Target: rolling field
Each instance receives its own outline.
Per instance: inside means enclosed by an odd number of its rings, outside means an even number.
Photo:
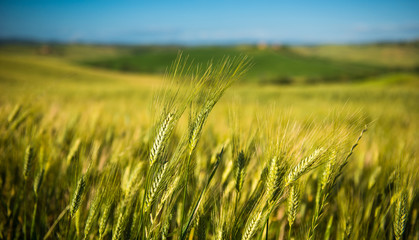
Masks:
[[[417,239],[419,235],[418,161],[419,85],[417,46],[364,46],[369,51],[359,50],[360,46],[340,46],[261,48],[249,46],[184,48],[184,57],[176,60],[166,76],[162,74],[176,58],[178,48],[67,45],[47,46],[29,45],[1,45],[0,53],[0,239]],[[251,59],[238,58],[221,60],[226,56],[248,55]],[[397,65],[391,62],[398,53]],[[212,58],[214,65],[205,65]]]
[[[354,82],[361,81],[368,77],[376,77],[384,73],[399,72],[417,73],[419,55],[419,46],[414,43],[404,45],[362,46],[316,46],[308,47],[271,45],[273,46],[254,46],[246,45],[240,46],[208,47],[150,46],[100,46],[78,45],[6,45],[1,48],[2,52],[33,54],[53,56],[69,60],[77,64],[104,69],[116,70],[122,72],[162,74],[176,57],[179,51],[183,52],[196,62],[205,63],[213,59],[219,59],[225,56],[233,56],[246,55],[250,57],[254,65],[248,72],[243,82],[266,84],[300,84]]]
[[[419,59],[418,47],[419,43],[417,42],[409,42],[411,43],[388,44],[384,43],[380,44],[347,46],[341,45],[330,45],[306,47],[307,46],[295,47],[294,52],[307,56],[312,56],[323,57],[329,59],[342,60],[361,63],[371,63],[378,66],[386,66],[400,68],[417,68]]]
[[[293,82],[306,82],[343,81],[352,78],[361,77],[375,74],[385,69],[374,66],[370,66],[366,64],[350,63],[335,61],[308,56],[308,57],[297,55],[287,48],[271,49],[259,49],[256,47],[245,46],[241,47],[206,47],[186,48],[183,52],[198,62],[206,62],[212,59],[219,59],[226,55],[233,56],[245,54],[252,58],[255,64],[249,71],[247,78],[248,81],[267,83],[278,83],[289,84]],[[86,65],[124,71],[139,72],[160,73],[164,72],[166,68],[176,56],[178,51],[176,48],[162,49],[144,48],[133,50],[132,54],[118,57],[100,60],[86,61]]]

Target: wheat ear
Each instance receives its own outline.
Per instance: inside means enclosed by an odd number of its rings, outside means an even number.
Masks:
[[[169,113],[162,123],[156,137],[150,152],[150,165],[153,165],[156,160],[160,157],[166,145],[174,126],[175,115],[173,113]]]
[[[254,235],[259,224],[261,220],[262,216],[262,211],[260,211],[260,212],[254,215],[251,219],[246,225],[244,233],[242,237],[242,240],[249,240]]]
[[[41,185],[44,177],[45,169],[41,169],[36,176],[34,180],[33,189],[36,196],[37,196]]]
[[[164,162],[157,173],[156,174],[153,180],[150,188],[147,193],[145,201],[145,207],[144,212],[147,213],[150,211],[152,204],[153,200],[154,202],[155,195],[160,185],[163,178],[163,176],[166,171],[167,162]]]
[[[79,180],[74,193],[73,196],[70,206],[70,216],[73,218],[79,207],[81,203],[82,197],[83,194],[86,186],[86,178],[84,174],[83,174]]]
[[[294,182],[300,177],[304,174],[309,171],[316,161],[320,156],[323,151],[323,148],[318,148],[320,149],[317,149],[308,157],[299,162],[290,172],[287,177],[286,184],[284,185],[288,186]]]
[[[100,206],[102,199],[102,193],[98,192],[93,200],[93,201],[89,209],[89,212],[86,221],[84,231],[84,239],[87,239],[88,236],[95,220],[98,215],[98,210],[100,207]]]
[[[99,239],[103,239],[107,224],[108,221],[111,213],[113,204],[113,200],[112,199],[106,201],[102,209],[101,215],[99,221]]]
[[[77,139],[70,150],[67,156],[67,164],[70,164],[72,160],[73,161],[76,157],[77,153],[79,150],[81,141],[79,140],[81,139]]]
[[[278,189],[280,183],[284,173],[284,169],[280,163],[280,158],[276,156],[271,159],[269,167],[267,179],[266,184],[266,196],[271,200],[274,196],[275,191]]]
[[[244,179],[245,175],[245,156],[243,151],[240,151],[240,152],[237,158],[236,175],[236,188],[237,192],[240,192],[243,186]]]
[[[21,109],[21,105],[19,104],[17,104],[10,113],[7,119],[9,124],[15,120],[17,116]]]
[[[300,192],[298,184],[293,184],[290,189],[287,203],[287,215],[289,227],[289,236],[291,236],[291,230],[293,225],[295,221],[297,210],[299,206],[300,200]]]
[[[29,174],[30,168],[31,170],[32,163],[34,156],[33,150],[32,146],[29,145],[26,149],[25,153],[23,169],[23,175],[25,180],[26,180]]]
[[[320,217],[323,211],[325,204],[326,200],[328,197],[328,188],[332,180],[334,173],[334,169],[336,161],[336,153],[334,150],[330,155],[327,163],[323,171],[320,181],[318,183],[315,202],[315,207],[311,225],[308,234],[308,239],[313,239],[315,231],[319,224]]]
[[[216,102],[217,101],[211,100],[207,102],[205,106],[198,115],[193,124],[191,131],[189,141],[189,155],[192,155],[192,153],[196,147],[197,144],[201,135],[201,133],[209,114],[213,108]]]
[[[398,198],[395,204],[394,215],[393,227],[394,231],[395,239],[398,240],[402,239],[403,234],[405,227],[408,215],[408,192],[404,189],[401,194]]]

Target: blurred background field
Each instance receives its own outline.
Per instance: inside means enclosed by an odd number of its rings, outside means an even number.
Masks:
[[[259,45],[184,47],[180,46],[122,46],[66,45],[57,44],[53,45],[6,45],[1,48],[3,53],[12,52],[61,58],[82,65],[123,72],[144,73],[153,73],[162,74],[175,58],[180,50],[198,63],[205,63],[211,60],[219,59],[225,56],[233,56],[246,55],[252,58],[254,65],[247,75],[245,81],[262,84],[303,84],[349,82],[363,81],[369,77],[375,77],[386,73],[401,72],[414,73],[418,72],[419,53],[419,44],[415,42],[408,42],[404,43],[392,43],[340,46],[327,45],[323,46],[303,46]]]
[[[117,100],[129,105],[149,99],[152,91],[162,84],[165,72],[178,53],[182,52],[197,64],[205,64],[212,59],[216,61],[225,56],[249,55],[253,65],[244,78],[227,93],[226,102],[236,98],[241,102],[255,104],[275,101],[279,106],[292,107],[303,112],[310,106],[319,106],[311,111],[321,110],[321,106],[354,104],[361,109],[366,108],[384,111],[387,104],[401,104],[391,109],[398,110],[409,108],[409,114],[417,114],[417,107],[419,80],[419,46],[416,41],[407,43],[328,46],[257,46],[249,45],[243,46],[193,47],[171,46],[137,46],[38,44],[0,44],[0,59],[1,63],[0,74],[3,101],[13,99],[17,101],[20,97],[44,99],[54,98],[63,102],[67,99],[83,101],[88,100],[110,102]],[[371,104],[382,104],[382,107],[376,107]],[[308,106],[300,109],[299,104]]]

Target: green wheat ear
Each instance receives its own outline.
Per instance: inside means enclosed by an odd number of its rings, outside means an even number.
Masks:
[[[26,149],[25,153],[23,169],[23,175],[25,180],[26,180],[29,174],[29,172],[31,168],[34,157],[33,147],[29,145]]]
[[[17,104],[10,113],[7,119],[9,124],[13,122],[15,120],[19,113],[21,109],[21,105],[19,104]]]
[[[108,224],[109,219],[112,211],[113,204],[113,200],[112,198],[108,198],[103,205],[101,210],[101,214],[99,220],[99,239],[103,239],[105,233],[106,227]]]
[[[289,192],[288,200],[287,205],[287,216],[290,229],[290,231],[295,221],[297,210],[299,206],[300,200],[300,192],[298,184],[293,184],[290,189]]]
[[[155,195],[162,181],[163,176],[166,171],[167,167],[167,162],[164,162],[156,174],[148,191],[146,194],[145,203],[145,207],[144,212],[147,213],[149,212],[155,199]]]
[[[280,161],[280,157],[276,156],[271,159],[271,160],[269,164],[268,175],[267,174],[266,185],[266,194],[270,201],[274,197],[274,193],[278,188],[282,180],[285,173],[285,169],[281,162]]]
[[[311,168],[319,158],[323,152],[323,148],[318,148],[320,149],[317,149],[308,157],[299,162],[290,172],[287,177],[285,186],[288,186],[294,182],[300,177],[311,169]]]
[[[36,196],[37,196],[41,185],[44,177],[45,170],[44,168],[40,170],[36,176],[34,180],[33,189]]]
[[[332,151],[326,164],[325,168],[324,168],[320,183],[320,189],[322,192],[325,191],[328,186],[332,180],[336,163],[336,151]]]
[[[236,175],[236,185],[235,185],[237,192],[240,192],[243,186],[243,184],[245,176],[245,160],[246,162],[245,156],[243,151],[240,151],[240,152],[237,158]]]
[[[86,185],[86,176],[83,174],[79,180],[74,193],[73,196],[70,206],[70,216],[73,218],[75,215],[80,206],[82,198]]]
[[[67,164],[69,165],[77,156],[78,150],[79,152],[81,140],[79,139],[77,139],[70,150],[67,156]]]
[[[98,192],[95,196],[91,205],[89,209],[88,215],[85,223],[84,234],[84,239],[88,239],[87,238],[92,228],[93,224],[97,217],[99,212],[98,210],[100,209],[102,201],[103,194],[102,192]]]
[[[248,240],[252,238],[252,237],[255,233],[259,225],[262,218],[262,215],[263,211],[258,211],[260,212],[255,213],[250,220],[246,225],[245,230],[242,236],[242,240]]]
[[[150,165],[153,165],[155,161],[159,158],[164,150],[165,146],[166,146],[172,131],[173,131],[175,120],[175,116],[173,113],[169,113],[162,123],[156,137],[150,152]]]
[[[398,240],[402,239],[402,238],[407,220],[408,216],[408,192],[407,190],[403,190],[400,195],[396,201],[394,211],[394,218],[393,225],[394,233],[396,240]]]

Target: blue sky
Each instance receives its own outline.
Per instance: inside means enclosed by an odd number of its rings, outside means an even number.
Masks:
[[[0,39],[20,38],[47,41],[61,41],[70,42],[79,41],[97,43],[160,44],[219,44],[264,42],[271,43],[344,43],[419,39],[419,1],[356,0],[348,1],[335,0],[331,1],[280,1],[246,0],[238,1],[220,0],[204,1],[116,1],[101,0],[93,1],[85,0],[71,1],[65,0],[31,1],[17,0],[11,1],[0,0]]]

